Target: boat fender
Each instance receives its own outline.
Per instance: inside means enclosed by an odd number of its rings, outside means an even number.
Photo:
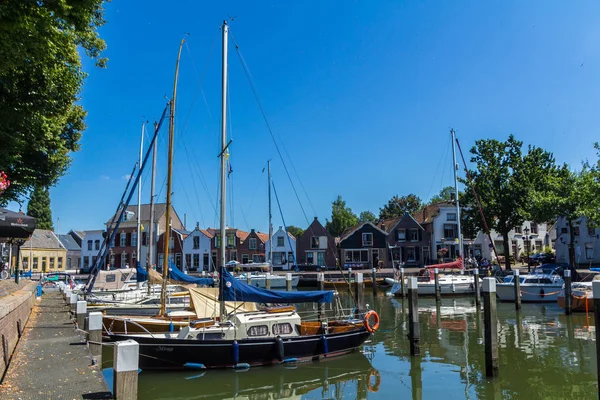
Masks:
[[[321,336],[322,348],[322,353],[325,355],[329,354],[328,353],[328,346],[327,337],[324,335]]]
[[[194,369],[206,369],[205,365],[200,363],[185,363],[184,366],[185,368]]]
[[[543,288],[540,289],[540,294],[541,298],[544,298],[545,294],[545,292]]]
[[[284,359],[283,362],[285,364],[296,363],[298,361],[297,358],[286,358],[288,359]]]
[[[367,382],[367,388],[369,392],[378,392],[380,384],[381,384],[381,377],[379,371],[376,369],[372,369],[369,374]],[[373,377],[375,378],[375,382],[373,383],[372,384]]]
[[[370,310],[365,314],[364,321],[364,325],[367,331],[371,333],[375,333],[378,329],[379,328],[380,320],[379,315],[374,310]],[[372,316],[376,322],[372,325],[370,324],[370,320]]]
[[[169,326],[169,332],[172,333],[174,332],[174,325],[172,321],[170,321]]]
[[[279,336],[277,336],[276,341],[276,353],[277,359],[280,363],[281,362],[284,360],[284,346],[283,339]]]
[[[233,369],[240,370],[244,369],[245,370],[250,368],[250,365],[247,363],[236,363]]]
[[[239,360],[239,343],[236,341],[238,340],[234,340],[232,344],[232,352],[233,364],[237,367]]]

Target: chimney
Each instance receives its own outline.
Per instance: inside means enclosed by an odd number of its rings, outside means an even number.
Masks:
[[[251,229],[251,233],[255,233],[255,229]]]
[[[385,221],[382,221],[381,224],[381,228],[384,232],[385,230]]]
[[[318,217],[315,216],[314,219],[314,221],[318,221]]]
[[[279,230],[283,230],[283,227],[281,226],[279,226]]]
[[[199,222],[196,222],[196,230],[199,230]]]
[[[422,211],[423,218],[423,222],[425,222],[427,218],[428,214],[428,208],[426,207],[424,207]]]

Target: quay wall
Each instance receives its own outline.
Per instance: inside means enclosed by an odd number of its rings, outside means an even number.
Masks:
[[[7,370],[11,355],[12,355],[31,313],[36,298],[35,293],[37,282],[29,282],[21,288],[5,296],[0,298],[0,378],[4,376],[6,370]]]

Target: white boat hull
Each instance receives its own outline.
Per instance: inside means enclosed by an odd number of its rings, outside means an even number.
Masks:
[[[271,275],[270,281],[271,281],[270,285],[271,289],[286,289],[286,277],[278,275]],[[251,286],[262,288],[266,288],[266,277],[262,276],[251,276],[251,280],[250,282]],[[296,288],[299,282],[299,276],[292,276],[292,288]],[[241,280],[247,284],[247,277],[238,277],[237,279]]]
[[[520,288],[521,290],[521,302],[557,302],[558,297],[562,288],[562,284],[533,284],[529,285],[525,284],[521,284]],[[514,285],[511,283],[496,283],[496,292],[498,300],[505,302],[514,302],[515,298]]]
[[[458,277],[441,277],[439,281],[441,295],[465,295],[474,294],[474,278],[469,276],[462,276]],[[417,294],[421,296],[435,296],[435,282],[418,282]],[[400,282],[387,277],[385,281],[393,285],[391,293],[397,296],[401,296],[401,287]],[[481,281],[479,286],[481,287]]]

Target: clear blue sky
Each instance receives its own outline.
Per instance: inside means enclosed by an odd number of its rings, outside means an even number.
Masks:
[[[88,114],[85,132],[68,174],[51,191],[53,218],[60,217],[60,231],[101,228],[116,207],[138,153],[141,122],[158,118],[171,91],[176,54],[180,38],[189,33],[182,55],[177,112],[173,202],[180,216],[187,214],[188,225],[215,226],[220,108],[220,23],[232,15],[231,31],[251,72],[272,129],[291,159],[308,193],[310,203],[295,178],[308,221],[316,214],[323,222],[330,215],[331,201],[340,193],[354,211],[377,211],[392,195],[414,193],[425,200],[452,182],[449,128],[454,127],[465,151],[479,138],[505,139],[512,132],[520,140],[552,150],[557,160],[578,167],[583,159],[595,157],[591,142],[599,140],[600,111],[600,4],[592,1],[509,1],[411,2],[407,1],[215,2],[114,1],[106,5],[106,24],[100,31],[107,44],[108,67],[102,71],[86,61],[87,80],[81,97]],[[228,200],[229,224],[244,229],[267,230],[266,159],[273,159],[272,170],[287,223],[304,227],[308,224],[287,178],[246,79],[233,44],[230,48],[230,119],[233,201]],[[162,129],[157,182],[163,202],[166,170],[166,129]],[[143,201],[148,203],[149,181],[146,173]],[[274,226],[282,225],[274,205]],[[199,77],[207,71],[199,93]]]

